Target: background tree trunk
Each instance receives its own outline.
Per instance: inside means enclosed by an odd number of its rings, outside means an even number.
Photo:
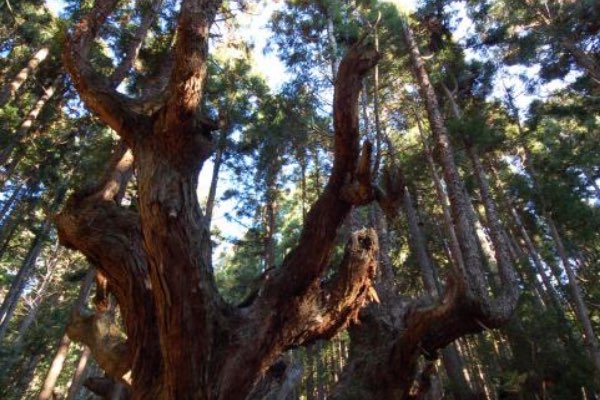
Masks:
[[[44,61],[48,57],[50,50],[47,46],[37,51],[24,68],[9,82],[0,90],[0,107],[2,107],[13,98],[23,83],[28,79],[31,74],[35,72],[40,63]]]

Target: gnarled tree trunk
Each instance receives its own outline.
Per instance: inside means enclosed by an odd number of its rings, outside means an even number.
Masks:
[[[507,322],[516,306],[518,291],[511,262],[498,263],[502,286],[497,297],[489,296],[490,286],[485,278],[473,211],[454,160],[453,150],[437,100],[426,69],[410,27],[405,24],[404,34],[419,89],[426,107],[434,140],[448,190],[451,208],[452,224],[456,231],[459,246],[456,260],[464,261],[449,276],[442,296],[437,301],[423,300],[408,300],[378,284],[380,305],[371,304],[360,314],[361,324],[350,328],[351,344],[349,361],[331,398],[338,400],[364,399],[410,399],[423,397],[431,386],[431,378],[435,372],[434,360],[438,357],[438,351],[463,335],[481,331],[484,326],[492,328]],[[388,188],[387,193],[398,193],[398,188]],[[391,207],[384,206],[386,202],[382,202],[382,207],[389,211]]]
[[[117,206],[114,197],[123,184],[121,162],[117,160],[111,173],[97,189],[73,196],[57,219],[60,237],[63,243],[84,253],[107,278],[107,287],[118,300],[128,340],[121,342],[101,315],[78,315],[68,329],[70,336],[87,344],[106,373],[128,386],[133,399],[243,399],[281,353],[289,348],[332,336],[347,325],[370,298],[370,286],[376,270],[377,238],[373,231],[365,230],[353,235],[334,279],[321,284],[321,275],[328,265],[337,231],[354,204],[363,204],[374,199],[368,172],[359,166],[358,99],[362,77],[377,62],[378,54],[360,44],[350,49],[339,67],[334,99],[335,158],[329,182],[309,213],[297,247],[288,254],[281,267],[271,272],[255,299],[241,307],[228,304],[220,297],[214,282],[210,258],[210,237],[196,198],[197,177],[204,161],[211,155],[213,123],[198,115],[207,67],[209,29],[220,5],[219,0],[184,0],[181,6],[171,79],[158,107],[149,107],[119,93],[96,76],[87,59],[90,47],[101,26],[116,5],[117,0],[101,1],[79,22],[65,48],[64,61],[76,87],[87,106],[122,137],[135,156],[139,201],[139,213]]]

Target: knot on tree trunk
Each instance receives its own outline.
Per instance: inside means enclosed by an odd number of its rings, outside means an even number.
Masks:
[[[392,165],[384,167],[382,177],[379,186],[375,187],[375,199],[378,203],[386,217],[390,220],[396,218],[402,203],[406,182],[401,168],[392,164]]]

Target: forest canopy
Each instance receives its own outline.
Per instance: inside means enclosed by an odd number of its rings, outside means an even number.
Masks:
[[[600,399],[600,30],[600,4],[595,0],[422,0],[418,1],[334,0],[264,2],[256,0],[19,0],[0,3],[0,399],[327,400],[504,400]]]

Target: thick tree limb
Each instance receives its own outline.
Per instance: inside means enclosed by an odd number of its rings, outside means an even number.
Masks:
[[[141,349],[158,347],[158,339],[155,321],[156,316],[148,273],[146,257],[144,253],[139,215],[118,205],[131,175],[133,159],[125,144],[121,143],[118,147],[101,182],[93,188],[78,192],[71,196],[62,212],[55,217],[60,241],[68,247],[79,250],[90,259],[97,268],[119,304],[127,335],[129,346],[127,350],[128,364],[135,366],[132,371],[133,387],[140,393],[153,397],[148,391],[153,389],[147,383],[156,381],[155,375],[161,364],[160,354],[144,355]],[[101,345],[90,348],[97,359],[106,358]],[[123,377],[112,373],[121,370],[106,371],[118,380]],[[137,361],[144,356],[144,363]]]
[[[209,29],[223,0],[184,0],[182,3],[176,37],[174,64],[168,89],[169,95],[167,102],[165,114],[168,120],[166,125],[174,127],[186,124],[198,111],[202,96],[207,70]]]
[[[81,97],[89,108],[93,111],[116,132],[126,140],[131,147],[134,143],[134,137],[139,131],[133,127],[139,128],[140,124],[145,125],[146,118],[132,111],[133,101],[115,90],[111,82],[107,82],[103,77],[95,72],[88,59],[91,46],[97,35],[99,30],[116,6],[119,0],[97,0],[92,9],[75,27],[74,31],[66,40],[63,52],[63,61]]]
[[[286,296],[299,296],[318,280],[329,261],[329,257],[338,229],[350,211],[352,204],[342,199],[341,192],[345,184],[354,180],[358,169],[359,157],[358,99],[364,75],[378,62],[379,54],[361,43],[350,49],[340,64],[335,86],[334,101],[334,125],[335,133],[333,169],[326,187],[307,215],[305,224],[297,247],[289,253],[283,262],[281,274],[268,283],[265,289],[265,297]]]
[[[337,274],[332,281],[324,286],[317,303],[317,308],[324,311],[321,318],[312,318],[332,321],[328,324],[324,323],[320,324],[311,334],[319,338],[330,338],[350,324],[358,321],[358,313],[368,302],[373,301],[379,304],[379,299],[373,283],[376,273],[379,247],[378,240],[375,230],[371,229],[365,229],[353,233],[346,247],[344,256],[337,270]]]
[[[244,398],[257,377],[244,375],[245,380],[240,379],[240,366],[263,373],[284,349],[323,337],[331,336],[343,327],[355,316],[357,311],[373,294],[369,289],[376,265],[377,239],[373,231],[357,233],[352,254],[345,258],[338,276],[328,289],[321,288],[320,278],[328,263],[338,229],[352,208],[352,204],[342,199],[341,192],[345,184],[356,179],[359,162],[358,98],[361,88],[362,78],[378,60],[378,53],[359,43],[350,49],[340,65],[335,87],[334,104],[335,135],[333,171],[324,191],[309,212],[297,247],[288,254],[279,268],[269,275],[257,297],[249,306],[241,309],[240,314],[246,323],[241,326],[240,342],[248,345],[241,345],[235,356],[227,360],[221,378],[224,382],[236,379],[236,387],[223,389],[219,396],[224,399],[235,399]]]
[[[138,56],[140,50],[147,35],[149,29],[156,18],[156,14],[159,12],[163,2],[163,0],[146,0],[144,4],[139,4],[140,7],[141,19],[139,24],[136,29],[130,42],[120,63],[110,76],[111,85],[114,87],[118,86],[125,78],[130,69],[132,68]]]

